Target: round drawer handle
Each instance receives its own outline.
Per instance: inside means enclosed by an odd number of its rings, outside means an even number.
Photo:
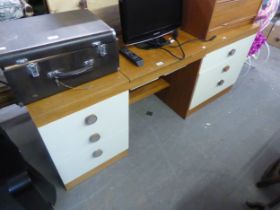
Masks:
[[[220,80],[217,84],[217,86],[221,86],[226,82],[224,80]]]
[[[95,143],[99,141],[101,137],[100,134],[93,134],[92,137],[91,135],[89,139],[90,143]]]
[[[280,42],[280,37],[276,37],[275,40],[276,42]]]
[[[230,70],[230,66],[228,65],[229,66],[225,66],[222,71],[224,73],[228,72]]]
[[[93,152],[92,156],[95,158],[97,158],[101,156],[102,156],[103,152],[100,148],[99,150],[97,150],[94,152]]]
[[[228,54],[228,57],[230,57],[234,55],[235,55],[236,51],[236,49],[232,49]]]
[[[86,116],[85,123],[87,125],[91,125],[95,123],[96,123],[97,119],[98,119],[96,115],[93,114],[91,115],[87,117]]]

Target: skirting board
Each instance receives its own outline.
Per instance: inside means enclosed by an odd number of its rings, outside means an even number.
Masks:
[[[232,88],[232,86],[231,86],[227,88],[221,92],[207,100],[207,101],[204,102],[192,109],[188,111],[187,116],[185,117],[187,117],[194,113],[198,111],[207,105],[218,99],[220,97],[221,97],[229,92]]]
[[[128,150],[126,150],[108,161],[104,163],[96,168],[95,168],[81,176],[74,180],[66,184],[65,185],[66,190],[70,190],[82,182],[98,173],[99,172],[113,164],[118,161],[122,159],[123,158],[128,156]]]

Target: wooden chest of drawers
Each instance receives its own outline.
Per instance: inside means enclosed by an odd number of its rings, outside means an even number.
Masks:
[[[128,114],[128,91],[126,91],[82,110],[55,121],[41,127],[39,127],[39,131],[46,147],[63,182],[68,190],[80,182],[94,174],[96,168],[128,150],[129,126],[128,121],[129,119]]]
[[[238,27],[244,25],[253,23],[256,17],[262,2],[262,0],[184,0],[184,6],[183,11],[184,15],[183,20],[182,29],[187,32],[193,35],[202,39],[208,39],[216,35],[226,31],[230,29]]]

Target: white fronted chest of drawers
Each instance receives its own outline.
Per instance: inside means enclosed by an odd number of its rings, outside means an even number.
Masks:
[[[199,75],[197,80],[190,107],[190,110],[194,109],[206,101],[230,87],[235,84],[235,83],[238,78],[246,59],[251,46],[254,40],[255,35],[253,35],[222,48],[212,52],[207,55],[203,60],[199,71]]]
[[[118,155],[128,150],[129,145],[128,141],[129,135],[129,101],[128,91],[126,91],[103,101],[60,119],[38,128],[46,147],[66,188],[68,184],[78,179],[85,174],[103,164]]]

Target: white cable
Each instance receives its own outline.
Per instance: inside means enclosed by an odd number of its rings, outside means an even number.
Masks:
[[[248,64],[248,70],[247,68],[246,72],[241,76],[244,77],[248,74],[251,69],[253,65],[253,63],[252,59],[256,59],[257,60],[260,56],[260,54],[261,50],[258,50],[260,51],[256,54],[252,56],[248,57],[248,58],[246,62],[247,66]],[[271,50],[269,45],[268,42],[265,42],[265,44],[267,51],[267,55],[265,60],[264,63],[267,63],[268,62],[271,55]]]
[[[267,49],[267,56],[265,60],[265,63],[267,63],[271,55],[271,52],[270,47],[267,41],[266,43],[265,41],[265,45]]]
[[[242,76],[243,77],[244,77],[250,72],[252,65],[252,58],[250,55],[250,58],[249,56],[246,62],[246,63],[248,66],[247,70],[246,71]]]

